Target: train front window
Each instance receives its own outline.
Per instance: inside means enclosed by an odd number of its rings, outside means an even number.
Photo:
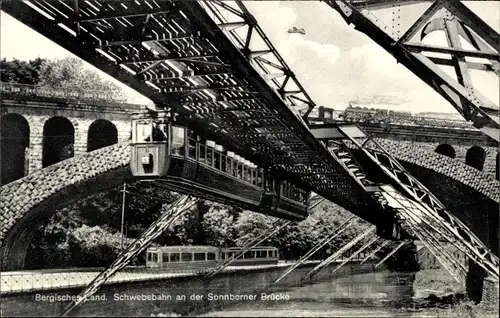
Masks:
[[[215,260],[216,258],[215,253],[207,253],[207,260]]]
[[[148,120],[135,120],[134,122],[133,120],[132,141],[135,143],[139,143],[149,141],[148,138],[150,139],[153,130],[152,121]]]

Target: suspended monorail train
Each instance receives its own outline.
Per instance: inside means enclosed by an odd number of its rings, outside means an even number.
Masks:
[[[144,179],[160,179],[176,191],[188,194],[201,195],[205,198],[224,203],[232,203],[243,208],[289,220],[303,220],[307,215],[310,192],[303,190],[286,180],[282,180],[264,172],[261,168],[232,151],[227,150],[213,141],[205,140],[189,129],[174,124],[166,118],[152,117],[148,115],[134,115],[132,122],[131,170],[134,176]]]

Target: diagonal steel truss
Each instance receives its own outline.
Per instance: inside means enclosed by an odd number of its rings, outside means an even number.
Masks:
[[[415,178],[377,142],[370,136],[358,138],[353,138],[349,136],[349,130],[340,126],[339,129],[347,139],[350,147],[361,150],[384,174],[390,178],[392,184],[398,191],[382,187],[386,199],[398,197],[397,201],[404,207],[406,220],[408,213],[413,214],[417,211],[421,214],[420,219],[424,220],[433,227],[433,231],[439,231],[433,235],[441,234],[443,239],[461,247],[469,258],[480,264],[494,277],[498,278],[499,272],[499,264],[498,257],[489,250],[482,241],[477,238],[473,232],[452,214],[446,208],[430,191]],[[399,192],[406,194],[403,196]],[[398,210],[403,211],[400,207]]]
[[[474,126],[495,140],[500,141],[499,107],[482,95],[477,88],[473,86],[470,77],[470,70],[474,69],[493,73],[499,76],[499,55],[498,50],[499,34],[474,13],[458,0],[436,0],[403,35],[398,28],[391,28],[384,24],[373,11],[377,9],[396,8],[421,1],[378,1],[324,0],[328,5],[340,13],[348,24],[353,23],[357,30],[364,33],[390,53],[401,63],[451,103],[466,120],[473,122]],[[422,44],[423,37],[436,30],[443,30],[447,36],[448,47],[435,46]],[[438,65],[454,66],[457,79],[450,78]],[[434,52],[448,54],[449,59],[426,56],[423,52]],[[476,50],[470,50],[462,48],[459,35],[473,46]],[[469,57],[480,58],[486,61],[480,63],[466,61]],[[420,37],[416,36],[420,31]]]
[[[346,229],[355,224],[359,221],[359,217],[353,216],[340,225],[337,229],[337,232],[330,236],[325,238],[314,247],[291,266],[280,275],[272,284],[276,284],[284,278],[294,270],[306,261],[327,244],[339,235],[343,233]]]
[[[356,125],[351,124],[347,125],[336,125],[335,131],[330,135],[326,135],[327,145],[333,156],[339,159],[350,171],[353,178],[357,178],[369,193],[388,211],[394,214],[395,224],[394,230],[401,228],[417,238],[440,248],[429,249],[439,259],[456,265],[448,265],[449,269],[459,266],[442,246],[442,242],[447,241],[453,244],[487,271],[494,278],[498,278],[499,273],[498,258],[461,222],[449,212],[446,208],[431,192],[409,173],[384,149],[372,138]],[[385,182],[390,184],[380,184],[370,180],[352,153],[354,149],[362,152],[364,156],[373,163],[376,170],[386,176]],[[425,226],[427,230],[425,237],[420,231],[414,231],[408,221],[415,213],[419,214],[418,219],[419,227]],[[434,235],[440,238],[434,241]],[[312,125],[313,134],[315,129]],[[453,270],[449,272],[457,272]]]
[[[363,251],[373,244],[379,239],[377,236],[373,236],[372,238],[361,247],[357,250],[345,260],[340,264],[333,270],[332,269],[332,274],[334,273],[347,263],[358,255]]]
[[[393,241],[391,240],[385,240],[375,249],[361,261],[360,265],[361,265],[366,262],[366,261],[372,257],[380,250],[387,245]]]
[[[375,226],[371,226],[367,230],[356,237],[348,243],[342,247],[336,252],[331,255],[315,267],[309,271],[302,277],[301,276],[301,281],[305,281],[306,279],[310,279],[325,267],[327,266],[339,258],[344,253],[354,246],[356,244],[367,236],[373,236],[375,232],[376,228]]]
[[[138,255],[147,248],[150,243],[160,235],[170,226],[175,219],[191,209],[194,206],[198,199],[190,196],[183,196],[170,205],[167,211],[159,218],[146,230],[142,233],[140,237],[127,247],[118,257],[114,262],[103,271],[78,295],[76,300],[71,302],[65,309],[62,316],[66,316],[75,308],[84,302],[109,280],[114,274],[126,266]]]
[[[270,237],[290,225],[293,221],[287,221],[283,222],[280,220],[274,222],[268,231],[266,231],[249,242],[244,244],[244,247],[240,251],[229,258],[220,264],[213,270],[207,274],[206,273],[205,279],[209,279],[216,275],[222,271],[237,259],[239,258],[251,249],[261,244]]]
[[[226,1],[219,0],[203,1],[204,6],[213,14],[219,26],[232,41],[261,73],[277,91],[283,99],[292,107],[297,108],[307,106],[307,109],[302,119],[307,120],[308,115],[315,106],[315,104],[296,77],[293,72],[265,34],[257,22],[256,18],[250,13],[241,0],[234,1],[236,6],[230,4]],[[252,44],[258,42],[265,44],[258,49],[252,49]],[[281,81],[277,79],[285,78]],[[232,20],[228,15],[234,18]],[[240,33],[235,30],[239,29]]]
[[[382,264],[388,259],[401,248],[406,244],[409,242],[405,240],[406,241],[399,242],[389,253],[374,266],[374,268],[376,268]]]

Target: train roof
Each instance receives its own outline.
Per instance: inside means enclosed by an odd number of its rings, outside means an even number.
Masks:
[[[212,246],[204,245],[200,245],[186,246],[180,245],[178,246],[171,246],[155,247],[151,247],[146,250],[148,251],[152,251],[171,252],[218,252],[220,249],[216,247]]]

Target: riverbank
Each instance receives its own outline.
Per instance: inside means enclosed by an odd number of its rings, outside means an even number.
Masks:
[[[483,302],[477,305],[472,302],[467,300],[465,288],[465,282],[463,277],[459,283],[451,277],[450,274],[443,269],[426,269],[416,273],[413,286],[414,292],[414,308],[408,308],[408,311],[419,312],[424,312],[439,317],[475,317],[479,318],[488,317],[499,317],[499,308],[498,304]]]

